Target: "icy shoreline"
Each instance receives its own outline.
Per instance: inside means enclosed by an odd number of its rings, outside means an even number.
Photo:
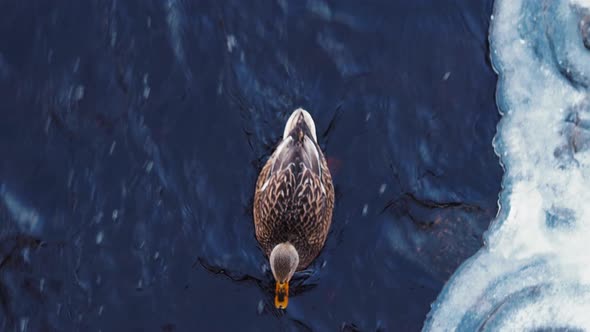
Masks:
[[[424,331],[524,330],[545,328],[590,329],[590,269],[590,257],[585,246],[590,238],[590,163],[590,100],[589,96],[590,54],[587,31],[590,14],[590,1],[497,0],[495,4],[490,31],[491,56],[494,68],[499,75],[496,100],[502,116],[493,144],[505,170],[499,202],[500,210],[485,236],[485,246],[455,272],[433,305],[424,326]]]

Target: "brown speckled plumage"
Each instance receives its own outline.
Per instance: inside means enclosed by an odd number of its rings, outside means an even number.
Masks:
[[[334,191],[331,175],[325,158],[321,150],[307,126],[302,116],[294,126],[293,130],[282,141],[262,169],[257,181],[253,209],[256,237],[268,257],[277,244],[284,242],[291,242],[299,254],[299,264],[297,270],[304,269],[317,257],[323,246],[330,228],[334,203]]]

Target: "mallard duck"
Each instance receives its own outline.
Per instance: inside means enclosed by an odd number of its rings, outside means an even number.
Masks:
[[[323,248],[331,223],[334,201],[334,190],[331,175],[325,158],[317,142],[315,123],[308,112],[300,108],[293,112],[286,123],[282,140],[261,171],[256,184],[253,210],[256,238],[269,259],[271,270],[275,280],[275,306],[280,309],[286,309],[288,302],[289,282],[295,272],[306,268],[316,257]]]

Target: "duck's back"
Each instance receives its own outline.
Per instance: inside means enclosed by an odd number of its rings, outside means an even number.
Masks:
[[[268,256],[276,244],[284,242],[289,242],[295,246],[300,258],[299,269],[307,267],[320,252],[324,244],[331,222],[334,199],[334,192],[331,176],[324,157],[317,143],[309,136],[300,131],[296,131],[291,135],[285,137],[263,168],[258,178],[254,203],[254,217],[256,232],[256,237]]]

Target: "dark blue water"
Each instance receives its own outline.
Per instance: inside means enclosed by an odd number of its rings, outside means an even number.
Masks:
[[[494,216],[502,171],[490,144],[499,118],[494,101],[496,78],[488,62],[487,32],[493,1],[381,1],[365,3],[354,1],[174,1],[0,1],[0,330],[5,331],[310,331],[419,331],[431,304],[454,269],[481,246],[483,233]],[[279,313],[272,307],[272,277],[254,236],[251,206],[256,175],[280,139],[286,118],[297,106],[309,110],[316,122],[320,144],[328,157],[337,193],[332,230],[322,253],[308,271],[297,274],[288,311]]]

